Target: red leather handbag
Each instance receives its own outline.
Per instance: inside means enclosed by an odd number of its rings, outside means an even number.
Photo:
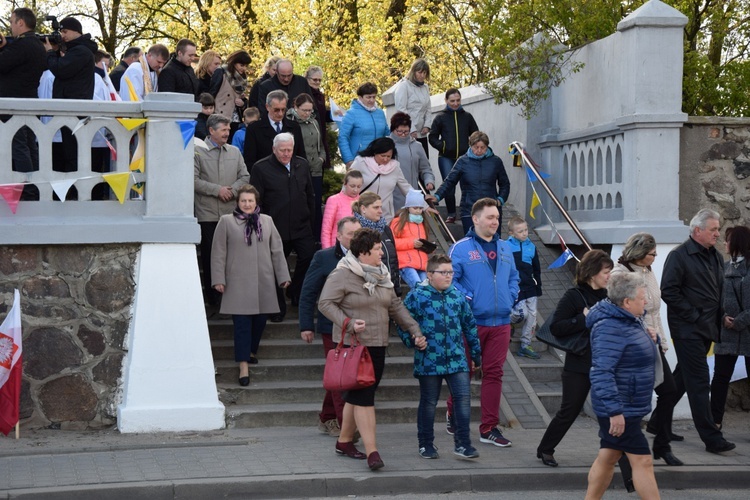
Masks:
[[[367,347],[361,344],[354,333],[350,333],[351,345],[347,348],[343,344],[350,318],[346,318],[343,325],[341,339],[337,346],[328,352],[323,377],[323,385],[326,390],[337,391],[355,390],[365,388],[375,384],[374,367]]]

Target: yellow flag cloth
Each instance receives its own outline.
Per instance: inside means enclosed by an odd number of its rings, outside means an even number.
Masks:
[[[134,102],[140,101],[140,99],[135,91],[132,83],[128,77],[124,77],[124,79],[128,85],[129,95],[130,100]]]
[[[127,191],[129,178],[131,174],[128,171],[123,173],[102,174],[102,176],[115,194],[120,204],[124,203]]]
[[[536,192],[534,190],[532,197],[530,210],[529,214],[530,216],[531,217],[535,219],[534,210],[537,207],[541,205],[541,203],[539,198]]]
[[[134,129],[147,122],[147,119],[143,118],[144,119],[136,118],[117,118],[118,121],[129,131]]]

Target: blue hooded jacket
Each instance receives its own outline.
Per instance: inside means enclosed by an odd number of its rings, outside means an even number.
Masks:
[[[510,324],[510,312],[517,299],[519,291],[519,274],[516,268],[512,251],[509,245],[495,234],[492,241],[497,246],[497,265],[494,271],[472,227],[465,237],[454,244],[449,251],[449,255],[453,261],[454,276],[453,284],[469,299],[477,324],[483,326],[497,326]]]
[[[354,160],[360,150],[364,149],[376,138],[388,136],[390,132],[385,113],[379,108],[372,111],[367,111],[356,98],[352,103],[351,107],[346,113],[339,127],[338,143],[343,162],[347,163]]]
[[[592,406],[598,417],[610,417],[622,414],[625,417],[643,417],[651,411],[652,394],[654,387],[657,346],[648,334],[640,319],[606,299],[594,305],[590,310],[586,318],[586,324],[591,329],[592,365],[590,373]]]
[[[404,305],[419,325],[427,341],[427,347],[424,351],[414,350],[414,377],[423,376],[444,375],[469,371],[464,338],[470,349],[472,359],[477,367],[481,365],[481,350],[475,320],[467,300],[453,285],[441,292],[425,282],[425,284],[419,284],[409,292],[404,301]],[[398,332],[404,344],[410,348],[414,347],[410,333],[399,327]]]

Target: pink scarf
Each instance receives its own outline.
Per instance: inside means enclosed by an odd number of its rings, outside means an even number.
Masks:
[[[376,161],[374,157],[364,157],[363,159],[365,163],[369,170],[375,174],[387,175],[395,170],[395,169],[400,167],[399,161],[395,160],[391,160],[387,163],[383,165],[379,165]]]

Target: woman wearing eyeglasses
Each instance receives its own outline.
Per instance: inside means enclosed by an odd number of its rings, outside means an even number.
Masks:
[[[612,275],[624,273],[637,273],[644,278],[646,285],[646,296],[647,300],[646,311],[643,317],[645,326],[656,334],[659,340],[661,363],[663,368],[664,382],[655,388],[658,397],[657,404],[646,430],[655,435],[653,446],[653,454],[655,459],[663,458],[669,466],[679,466],[684,464],[671,451],[671,440],[682,441],[684,437],[672,434],[672,420],[674,407],[680,399],[673,375],[664,353],[669,349],[669,343],[664,332],[660,315],[661,299],[660,287],[656,277],[651,268],[657,255],[655,238],[647,233],[636,233],[627,240],[621,256],[612,271]]]
[[[326,157],[324,138],[325,133],[315,116],[314,101],[310,95],[303,93],[294,98],[293,107],[287,111],[287,118],[299,124],[304,143],[304,151],[309,165],[313,188],[315,195],[315,225],[313,229],[315,242],[320,242],[320,237],[322,218],[323,167]]]
[[[323,170],[331,169],[330,158],[330,153],[327,135],[327,123],[333,122],[331,114],[326,105],[327,102],[326,97],[321,89],[322,82],[324,74],[322,68],[318,66],[310,66],[305,73],[306,78],[311,90],[311,95],[314,101],[315,117],[319,125],[326,155],[323,164]]]

